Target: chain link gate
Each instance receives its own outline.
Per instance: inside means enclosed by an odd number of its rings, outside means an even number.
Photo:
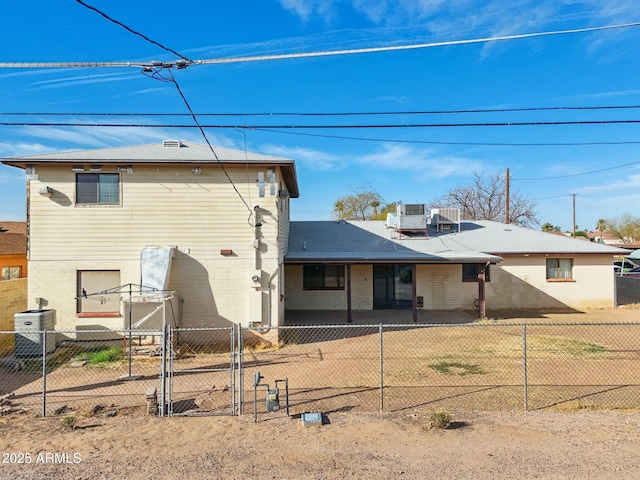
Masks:
[[[160,376],[159,416],[234,415],[239,411],[236,405],[236,372],[238,371],[241,357],[236,350],[237,326],[226,328],[176,328],[165,325]]]

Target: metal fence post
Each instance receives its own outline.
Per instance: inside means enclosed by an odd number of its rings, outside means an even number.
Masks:
[[[236,396],[236,390],[235,377],[236,373],[235,364],[235,350],[236,346],[235,333],[235,326],[230,327],[230,373],[231,395],[231,403],[232,415],[237,415]]]
[[[163,327],[163,342],[161,356],[160,388],[160,417],[164,417],[166,414],[166,376],[167,372],[166,368],[167,364],[167,354],[168,332],[168,328],[170,328],[166,323]]]
[[[384,375],[383,350],[383,325],[384,324],[380,323],[379,328],[379,376],[380,392],[379,407],[381,414],[384,410]]]
[[[527,327],[524,323],[522,332],[523,338],[523,385],[524,389],[523,393],[524,397],[524,410],[527,411],[528,409],[528,384],[527,346]]]
[[[243,415],[244,391],[244,383],[243,376],[244,378],[243,351],[243,334],[242,327],[239,323],[237,326],[238,330],[237,341],[238,339],[238,396],[239,410],[238,408],[239,415]]]
[[[47,341],[46,330],[42,332],[42,417],[46,417],[46,388],[47,362],[46,355],[47,357],[47,352],[46,339]]]

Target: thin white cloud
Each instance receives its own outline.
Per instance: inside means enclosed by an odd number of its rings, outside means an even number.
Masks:
[[[574,189],[576,194],[594,194],[612,192],[618,192],[631,189],[636,191],[640,190],[640,174],[631,174],[626,176],[623,180],[615,181],[608,184],[585,187]]]
[[[289,147],[281,145],[274,145],[273,144],[260,146],[260,151],[275,156],[292,159],[309,169],[317,171],[338,170],[344,168],[344,161],[339,157],[329,153],[309,148]]]
[[[132,75],[131,72],[123,72],[121,71],[117,73],[103,74],[88,75],[69,77],[57,78],[34,82],[31,85],[33,86],[29,90],[39,90],[59,88],[66,88],[66,87],[83,85],[110,82],[119,82],[138,78],[137,75]]]
[[[483,164],[478,161],[452,156],[443,156],[429,149],[423,149],[406,146],[400,146],[389,144],[385,144],[373,153],[358,155],[345,153],[338,155],[309,148],[289,147],[278,145],[264,145],[260,147],[260,151],[273,155],[292,159],[304,167],[314,171],[336,171],[355,166],[368,171],[374,170],[378,172],[410,172],[415,179],[419,181],[464,175],[472,171],[483,169]]]
[[[0,142],[0,156],[5,157],[31,155],[45,153],[52,150],[40,143],[33,143],[19,142],[15,143],[11,142]]]
[[[25,174],[24,170],[13,167],[2,165],[0,165],[0,185],[7,185],[13,187],[17,185],[24,185],[25,179]]]
[[[203,142],[202,137],[195,131],[160,128],[107,127],[26,127],[20,130],[21,135],[37,139],[42,142],[53,143],[54,147],[47,147],[47,151],[58,151],[71,148],[100,148],[124,145],[134,145],[160,142],[164,140],[177,138],[190,141]],[[215,146],[215,140],[219,139],[227,141],[224,137],[211,136],[210,140]]]
[[[473,171],[479,171],[483,169],[483,165],[480,161],[452,156],[441,155],[430,149],[422,149],[413,147],[388,144],[384,146],[381,151],[360,157],[356,160],[364,168],[373,168],[391,171],[409,171],[417,181],[425,181],[431,179],[441,179],[447,177],[465,175]]]

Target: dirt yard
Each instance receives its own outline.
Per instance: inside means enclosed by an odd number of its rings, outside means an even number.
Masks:
[[[254,424],[251,414],[240,417],[184,417],[164,419],[134,415],[86,419],[72,431],[57,418],[12,417],[0,419],[0,449],[3,463],[0,469],[1,479],[201,479],[357,479],[535,479],[640,479],[640,412],[569,412],[494,413],[456,414],[449,429],[430,428],[429,416],[409,413],[380,416],[372,414],[328,413],[323,426],[303,426],[300,420],[277,416]]]
[[[251,411],[240,417],[222,416],[177,417],[163,419],[146,415],[142,409],[120,410],[115,418],[98,414],[75,417],[75,425],[64,416],[38,417],[34,412],[0,417],[0,479],[163,479],[167,478],[276,479],[404,478],[411,479],[493,479],[497,478],[548,479],[597,478],[640,479],[640,411],[590,410],[579,404],[572,409],[499,412],[493,411],[477,412],[449,411],[453,422],[445,429],[432,427],[430,410],[400,410],[384,414],[378,414],[339,410],[324,410],[323,425],[303,426],[299,417],[287,418],[284,412],[260,415],[256,424]],[[537,318],[527,317],[526,322],[636,322],[640,320],[640,310],[591,311],[586,314],[555,314]],[[508,322],[522,321],[509,315]]]

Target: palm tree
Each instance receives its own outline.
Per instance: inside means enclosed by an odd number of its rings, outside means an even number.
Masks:
[[[342,215],[346,208],[344,202],[343,202],[340,200],[339,200],[335,202],[334,206],[334,210],[338,212],[338,218],[339,220],[342,219]]]
[[[550,232],[554,230],[554,228],[552,224],[547,222],[548,223],[544,223],[541,228],[543,232]]]
[[[603,233],[606,228],[607,223],[605,219],[598,219],[596,227],[600,234],[600,243],[603,243]]]

